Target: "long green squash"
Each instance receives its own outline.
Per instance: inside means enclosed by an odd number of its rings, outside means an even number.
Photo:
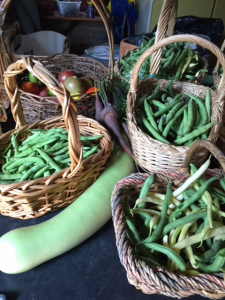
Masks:
[[[105,169],[95,183],[84,192],[79,198],[57,215],[46,221],[37,225],[13,230],[3,235],[0,239],[0,270],[5,273],[14,274],[27,271],[43,263],[68,251],[84,241],[92,235],[106,223],[111,217],[111,209],[110,202],[113,189],[116,183],[123,178],[135,171],[135,166],[134,162],[130,156],[116,147],[113,151]]]

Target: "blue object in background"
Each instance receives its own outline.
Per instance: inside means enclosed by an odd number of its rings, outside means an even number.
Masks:
[[[138,15],[134,4],[132,1],[129,5],[127,1],[128,0],[111,0],[111,16],[113,28],[114,43],[119,44],[121,40],[133,35],[134,33],[135,23],[138,17]]]

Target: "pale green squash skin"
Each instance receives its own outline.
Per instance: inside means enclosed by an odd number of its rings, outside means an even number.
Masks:
[[[110,202],[113,189],[116,183],[123,178],[129,175],[135,171],[135,166],[134,162],[130,156],[116,147],[113,151],[105,169],[93,185],[87,190],[75,201],[69,206],[52,218],[40,224],[24,228],[15,229],[3,235],[0,239],[0,270],[5,273],[11,274],[15,274],[27,271],[51,259],[68,251],[84,241],[92,235],[106,223],[111,217],[111,207]]]

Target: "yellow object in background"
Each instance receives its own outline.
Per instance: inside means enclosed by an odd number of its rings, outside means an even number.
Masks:
[[[107,6],[107,8],[111,13],[111,2],[110,0]],[[130,3],[134,2],[135,5],[135,0],[127,0],[129,5]]]

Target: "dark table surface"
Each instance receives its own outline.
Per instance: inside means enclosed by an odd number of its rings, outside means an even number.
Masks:
[[[105,300],[145,300],[150,298],[153,300],[165,300],[169,297],[156,295],[146,295],[128,283],[125,270],[119,260],[118,254],[115,243],[115,235],[112,220],[111,220],[90,238],[78,246],[68,252],[49,261],[29,271],[19,274],[12,275],[0,272],[0,293],[5,294],[7,300]],[[20,227],[28,226],[36,224],[54,216],[57,212],[50,213],[37,219],[31,220],[21,220],[8,217],[0,216],[0,236],[10,230]],[[193,300],[199,300],[204,298],[198,296],[188,297]]]

